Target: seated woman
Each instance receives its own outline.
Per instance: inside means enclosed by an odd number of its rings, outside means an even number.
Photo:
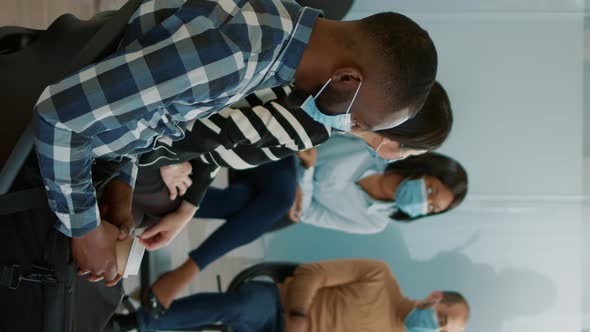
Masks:
[[[297,201],[289,214],[289,219],[349,233],[367,234],[380,232],[393,220],[403,222],[407,222],[445,212],[459,205],[467,194],[467,174],[464,168],[455,160],[444,155],[432,152],[412,157],[389,164],[376,162],[369,157],[361,142],[352,138],[336,135],[323,145],[317,148],[317,160],[314,166],[309,167],[301,166],[300,191]]]
[[[204,174],[208,178],[212,172],[204,166],[221,165],[235,169],[244,168],[231,157],[237,155],[244,158],[253,153],[260,155],[260,147],[250,149],[246,155],[236,149],[220,151],[216,150],[214,155],[208,154],[192,160],[192,178],[187,177],[191,168],[186,164],[163,168],[159,171],[153,168],[141,169],[134,195],[134,210],[142,210],[162,218],[160,222],[152,226],[141,236],[143,244],[151,251],[168,244],[194,216],[205,218],[219,218],[227,220],[209,238],[190,254],[190,258],[179,268],[162,276],[154,285],[152,299],[157,298],[164,307],[168,307],[176,295],[189,284],[192,278],[209,264],[226,253],[257,238],[270,229],[274,223],[287,213],[295,198],[296,184],[296,166],[294,160],[288,158],[245,171],[226,189],[209,188],[202,202],[199,193],[207,182],[199,180]],[[377,149],[378,156],[391,159],[422,153],[440,146],[447,136],[452,125],[452,115],[448,98],[440,85],[436,84],[431,95],[422,110],[413,118],[398,127],[374,133],[355,128],[350,134],[364,140],[362,151],[374,164],[382,164],[368,157],[367,146]],[[176,205],[172,207],[163,181],[171,188],[172,196],[177,196],[177,186],[181,194],[186,191],[182,201],[176,197]],[[210,161],[216,161],[211,164],[204,164]],[[156,204],[168,207],[159,208]],[[160,171],[164,179],[158,176]]]

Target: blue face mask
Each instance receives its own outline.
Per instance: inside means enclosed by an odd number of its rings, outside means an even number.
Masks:
[[[426,194],[425,182],[423,178],[414,180],[407,179],[403,180],[399,185],[396,191],[396,195],[395,199],[397,207],[405,213],[414,218],[427,214],[428,204]]]
[[[437,332],[440,330],[435,312],[433,308],[428,309],[424,309],[414,308],[408,315],[405,319],[404,324],[408,332]]]
[[[315,121],[332,128],[347,132],[351,132],[352,124],[350,110],[360,90],[362,82],[359,84],[351,102],[345,114],[331,115],[327,115],[321,112],[318,108],[315,101],[328,85],[331,81],[331,77],[315,96],[309,96],[300,107],[302,109]]]
[[[378,155],[378,152],[383,143],[382,143],[375,149],[374,149],[369,145],[367,143],[367,150],[368,152],[371,157],[379,162],[384,163],[390,163],[395,161],[396,160],[392,160],[386,159]]]
[[[378,152],[381,147],[383,144],[383,142],[382,142],[376,147],[378,148],[374,149],[368,144],[366,144],[367,149],[371,157],[376,159],[379,158],[384,159],[378,155]]]

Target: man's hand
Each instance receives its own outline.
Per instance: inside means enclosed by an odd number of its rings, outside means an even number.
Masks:
[[[170,199],[173,200],[178,196],[176,195],[182,196],[186,193],[187,189],[192,185],[192,180],[190,179],[190,175],[192,171],[192,167],[189,162],[185,162],[177,165],[165,166],[160,168],[160,172],[161,176],[169,191],[170,195]]]
[[[297,155],[300,158],[302,166],[307,169],[312,167],[315,166],[317,159],[317,150],[316,148],[312,148],[310,149],[298,152]]]
[[[164,216],[158,223],[153,225],[144,231],[144,233],[139,236],[139,240],[142,245],[145,246],[147,250],[152,251],[168,245],[173,241],[186,225],[193,217],[197,209],[195,206],[185,201],[183,201],[180,207],[175,211]]]
[[[294,222],[298,222],[300,219],[302,211],[302,194],[301,190],[299,186],[297,186],[295,199],[292,206],[289,211],[288,215],[290,220]]]
[[[103,279],[107,282],[107,286],[113,286],[123,277],[117,274],[116,243],[119,235],[119,231],[116,227],[105,221],[103,221],[97,228],[80,237],[71,239],[71,247],[73,258],[79,268],[79,275],[90,275],[86,278],[93,283]]]
[[[132,189],[126,182],[115,179],[109,182],[106,187],[99,205],[101,219],[106,220],[119,228],[120,233],[118,237],[119,240],[123,240],[130,235],[134,228],[134,222],[131,211],[132,193]]]
[[[291,316],[287,314],[285,321],[285,332],[308,332],[308,320],[306,317],[292,316]]]

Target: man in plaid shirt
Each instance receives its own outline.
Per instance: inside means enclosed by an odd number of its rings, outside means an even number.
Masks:
[[[324,114],[332,115],[344,113],[357,91],[358,95],[350,110],[354,124],[366,129],[375,130],[392,127],[412,116],[420,109],[435,78],[437,61],[435,48],[427,33],[406,17],[392,13],[378,14],[359,21],[341,22],[322,19],[318,10],[298,5],[290,0],[143,0],[133,16],[117,51],[106,58],[46,88],[37,102],[34,118],[37,153],[51,208],[59,219],[58,230],[73,238],[72,249],[82,271],[91,272],[99,279],[115,280],[114,242],[123,237],[113,225],[102,222],[92,184],[91,166],[93,159],[129,160],[117,179],[120,191],[130,192],[134,185],[136,170],[135,155],[151,150],[158,138],[165,137],[177,140],[184,137],[184,123],[196,118],[205,118],[256,90],[295,82],[296,89],[307,94],[316,93],[325,82],[330,83],[315,102]],[[123,213],[122,217],[113,217],[108,221],[128,231],[131,218]]]

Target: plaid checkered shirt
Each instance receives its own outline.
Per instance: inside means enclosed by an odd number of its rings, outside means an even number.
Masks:
[[[131,159],[118,177],[133,187],[137,170],[135,155],[151,150],[159,138],[178,140],[184,137],[185,123],[197,118],[205,118],[223,109],[256,90],[290,83],[309,39],[314,22],[321,12],[307,7],[301,7],[291,0],[144,0],[130,20],[125,34],[117,51],[106,58],[71,75],[44,90],[37,103],[34,116],[37,156],[51,208],[59,219],[57,229],[69,236],[81,236],[97,227],[100,222],[95,190],[92,185],[91,167],[94,157],[114,160]]]

